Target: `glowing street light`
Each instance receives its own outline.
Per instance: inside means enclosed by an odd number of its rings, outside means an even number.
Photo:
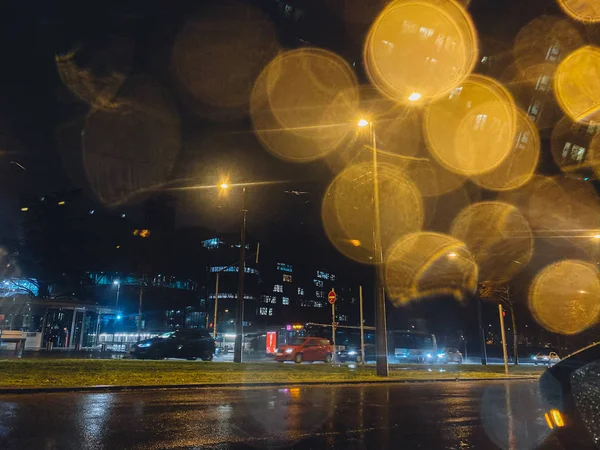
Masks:
[[[369,123],[366,119],[362,118],[357,122],[357,126],[362,128],[367,126]]]
[[[422,95],[421,94],[417,92],[414,92],[410,94],[408,98],[409,101],[415,102],[421,99]]]
[[[224,182],[225,183],[220,184],[220,188],[222,189],[226,189],[230,186],[228,184]]]
[[[597,234],[593,236],[594,239],[599,240],[600,240],[600,234]]]
[[[22,207],[21,210],[22,212],[26,212],[28,211],[28,207]]]

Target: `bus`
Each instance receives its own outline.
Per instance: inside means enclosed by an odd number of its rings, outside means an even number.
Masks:
[[[412,330],[388,330],[388,358],[390,363],[405,363],[409,362],[424,363],[430,363],[437,362],[438,349],[435,335]],[[337,326],[336,331],[336,351],[342,351],[346,350],[359,351],[361,343],[360,338],[360,326]],[[331,340],[331,325],[323,324],[307,323],[303,328],[304,336],[325,338]],[[365,360],[375,360],[375,327],[363,327],[364,332]]]
[[[390,356],[393,356],[394,360],[399,363],[408,362],[430,363],[437,362],[437,342],[434,334],[412,331],[390,331],[388,334],[388,345]]]

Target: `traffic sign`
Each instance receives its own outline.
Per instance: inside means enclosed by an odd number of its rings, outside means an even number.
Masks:
[[[328,297],[328,301],[332,306],[336,301],[337,296],[333,289],[329,292]]]

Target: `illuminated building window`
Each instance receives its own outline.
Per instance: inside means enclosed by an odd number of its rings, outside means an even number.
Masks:
[[[487,114],[479,114],[476,116],[474,129],[477,130],[483,129],[485,126],[485,125],[487,118]]]
[[[317,271],[317,278],[324,279],[326,280],[329,279],[329,274],[325,272],[319,271]]]
[[[530,119],[535,122],[539,115],[542,108],[542,103],[537,100],[535,100],[529,107],[527,113]]]
[[[275,304],[276,302],[276,297],[274,296],[263,295],[262,294],[261,299],[263,303],[268,303]]]
[[[316,293],[316,297],[319,298],[324,298],[324,291],[321,291],[317,290]]]
[[[317,288],[318,287],[322,288],[324,285],[323,281],[321,280],[316,279],[314,280],[314,284]]]
[[[285,272],[292,273],[293,270],[292,265],[284,263],[278,262],[277,265],[277,270]]]
[[[557,61],[560,54],[560,46],[558,43],[554,43],[553,45],[549,47],[546,56],[546,60],[551,61]]]
[[[529,133],[528,129],[517,134],[516,146],[519,150],[523,150],[526,149],[530,136],[530,131]]]
[[[338,321],[342,322],[346,322],[348,320],[348,316],[343,314],[340,314],[338,317]]]
[[[268,315],[271,316],[273,315],[273,308],[269,308],[268,311]]]
[[[292,282],[292,275],[288,274],[283,274],[283,282]]]
[[[549,90],[550,86],[550,77],[546,75],[541,75],[538,79],[535,89],[541,91],[545,92]]]
[[[322,302],[315,301],[314,303],[313,301],[313,306],[317,308],[321,308],[324,307],[324,303]]]
[[[282,300],[282,305],[289,305],[289,297],[283,297]]]
[[[263,315],[264,316],[268,315],[268,312],[269,308],[264,307],[260,307],[262,308],[259,308],[259,315]]]
[[[304,295],[304,289],[300,287],[298,287],[297,290],[298,295]]]
[[[274,285],[273,292],[283,293],[283,285]]]

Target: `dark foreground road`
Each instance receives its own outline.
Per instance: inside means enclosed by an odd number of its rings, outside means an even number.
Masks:
[[[508,449],[561,449],[548,433],[544,420],[536,382],[506,382],[434,383],[373,386],[308,387],[283,389],[226,389],[121,393],[17,395],[0,397],[0,449],[151,449],[179,449],[200,448],[233,449],[250,448],[259,449],[292,447],[302,449],[338,448],[343,449]]]

